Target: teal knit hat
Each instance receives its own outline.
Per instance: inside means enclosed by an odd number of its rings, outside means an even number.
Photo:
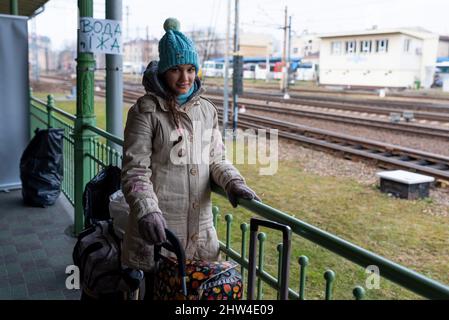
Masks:
[[[160,60],[158,66],[158,73],[161,74],[170,68],[177,65],[184,64],[191,64],[195,66],[196,72],[199,72],[198,56],[193,41],[179,31],[180,29],[180,24],[178,20],[174,18],[168,18],[164,23],[164,29],[167,33],[159,40],[159,56]]]

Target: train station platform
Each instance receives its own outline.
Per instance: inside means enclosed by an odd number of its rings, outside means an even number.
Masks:
[[[6,192],[0,192],[0,300],[78,300],[81,294],[80,290],[68,290],[65,284],[67,276],[65,272],[67,266],[73,264],[71,255],[76,239],[69,235],[68,229],[73,225],[73,208],[62,193],[57,201],[53,206],[46,208],[27,207],[23,204],[21,190]]]

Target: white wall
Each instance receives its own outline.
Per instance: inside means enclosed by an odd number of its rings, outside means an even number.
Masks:
[[[433,37],[425,40],[399,33],[393,34],[369,35],[362,35],[350,37],[326,38],[322,39],[320,54],[320,83],[331,85],[373,86],[382,87],[412,87],[417,79],[425,86],[430,85],[429,80],[433,75],[429,76],[429,67],[435,64],[437,44]],[[376,52],[375,47],[375,42],[382,39],[388,39],[388,52]],[[357,40],[357,53],[345,54],[345,41]],[[360,40],[372,40],[372,49],[370,53],[364,53],[360,52]],[[331,55],[331,41],[341,41],[341,54],[337,55]],[[410,48],[409,52],[404,52],[404,43],[405,39],[410,39]],[[420,48],[422,54],[416,55],[416,48]]]
[[[438,36],[434,34],[434,36],[424,39],[423,44],[422,54],[421,77],[421,83],[424,88],[429,88],[433,82],[434,75],[437,57],[438,51]]]
[[[449,55],[449,41],[443,40],[439,40],[438,49],[438,57],[448,57]]]

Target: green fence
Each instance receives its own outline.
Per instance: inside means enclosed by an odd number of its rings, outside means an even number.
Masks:
[[[286,213],[256,201],[241,200],[239,205],[261,217],[290,226],[295,237],[300,237],[309,241],[365,269],[368,266],[376,266],[380,271],[380,277],[387,279],[404,288],[423,297],[433,299],[449,299],[449,287],[344,240],[300,220]],[[64,193],[74,205],[74,142],[72,136],[74,126],[75,116],[55,107],[53,99],[50,94],[46,102],[32,97],[30,103],[31,122],[30,126],[32,133],[37,128],[57,127],[65,129],[64,142],[64,181],[62,187]],[[226,257],[236,261],[241,265],[241,270],[244,277],[248,268],[247,249],[249,233],[249,223],[241,223],[239,231],[233,228],[233,214],[226,214],[223,220],[219,218],[219,208],[215,206],[213,210],[215,227],[225,229],[225,239],[220,240],[220,249]],[[96,134],[96,138],[90,138],[90,145],[89,150],[84,156],[90,159],[90,174],[91,178],[95,176],[101,168],[109,164],[121,166],[122,154],[106,145],[106,140],[122,146],[124,141],[96,127],[87,126],[83,128]],[[257,281],[256,286],[258,299],[264,299],[264,284],[276,291],[280,290],[278,281],[281,259],[282,245],[277,245],[277,255],[268,255],[265,251],[265,244],[267,240],[267,234],[260,232],[258,236],[258,246]],[[307,275],[310,259],[306,256],[292,257],[292,262],[299,270],[299,279],[290,282],[299,282],[296,290],[290,287],[288,296],[292,299],[305,299]],[[324,280],[323,290],[325,299],[332,299],[336,273],[332,270],[325,270],[323,274]],[[264,269],[264,258],[276,259],[278,272],[275,276]],[[355,299],[363,299],[365,295],[365,289],[360,285],[354,285],[352,294]],[[238,249],[232,248],[231,235],[236,232],[240,232]],[[225,197],[224,190],[213,185],[213,191],[217,194]]]

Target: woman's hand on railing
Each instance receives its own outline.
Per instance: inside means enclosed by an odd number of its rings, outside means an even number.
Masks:
[[[236,208],[238,204],[238,198],[246,199],[247,200],[251,200],[253,199],[261,202],[261,200],[253,190],[246,185],[244,181],[240,180],[231,180],[226,186],[225,190],[228,198],[231,204],[234,208]]]

